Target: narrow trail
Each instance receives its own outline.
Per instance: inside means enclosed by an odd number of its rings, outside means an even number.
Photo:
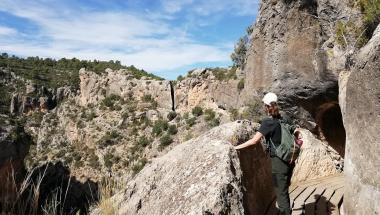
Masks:
[[[340,215],[342,205],[343,201],[344,185],[344,178],[343,174],[334,175],[326,177],[308,181],[297,184],[291,185],[289,189],[292,208],[292,215]],[[267,212],[266,215],[276,215],[275,199]]]

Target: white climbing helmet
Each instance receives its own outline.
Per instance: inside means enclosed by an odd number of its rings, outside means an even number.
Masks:
[[[265,95],[262,100],[265,103],[263,104],[270,105],[271,105],[272,101],[273,102],[277,103],[277,98],[276,94],[270,92],[266,94]]]

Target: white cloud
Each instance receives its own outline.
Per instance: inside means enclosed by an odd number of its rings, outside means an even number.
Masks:
[[[184,7],[193,3],[193,0],[162,0],[162,2],[161,2],[165,11],[169,13],[175,13],[180,12],[183,8]]]
[[[180,12],[184,10],[189,10],[187,11],[193,12],[197,15],[202,16],[208,16],[217,14],[223,12],[229,12],[229,13],[241,16],[244,15],[251,16],[256,15],[259,3],[259,0],[233,0],[235,1],[227,0],[206,0],[208,1],[200,0],[161,0],[162,5],[165,10],[170,13],[175,13]]]
[[[17,33],[17,29],[16,31],[15,29],[3,26],[0,26],[0,36],[6,36],[13,35]]]
[[[190,36],[187,31],[186,26],[173,26],[170,21],[174,19],[173,14],[182,11],[185,7],[189,7],[198,14],[207,15],[233,8],[237,8],[238,4],[228,0],[219,1],[213,0],[200,2],[195,0],[162,0],[164,11],[155,12],[149,11],[142,14],[135,14],[122,11],[97,11],[74,7],[60,2],[43,1],[1,0],[0,5],[0,10],[28,20],[38,27],[34,33],[38,39],[25,37],[25,34],[18,32],[14,29],[0,26],[0,36],[13,34],[18,36],[0,40],[0,50],[23,56],[36,56],[58,58],[64,57],[68,58],[75,57],[80,59],[119,60],[124,64],[128,65],[132,64],[151,72],[170,70],[197,63],[218,62],[224,62],[229,61],[229,56],[233,46],[228,41],[228,47],[224,44],[203,44]],[[239,11],[243,14],[253,12],[248,8],[255,7],[255,3],[251,3],[247,0],[236,0],[247,9]]]

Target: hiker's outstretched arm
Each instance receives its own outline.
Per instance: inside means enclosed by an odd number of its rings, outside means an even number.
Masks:
[[[236,149],[240,149],[256,144],[259,142],[260,142],[260,141],[263,136],[260,132],[256,132],[256,133],[253,138],[249,140],[244,143],[234,147]]]

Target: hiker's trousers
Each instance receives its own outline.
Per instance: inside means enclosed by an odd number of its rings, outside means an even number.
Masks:
[[[272,177],[275,193],[277,198],[277,202],[279,209],[279,214],[282,215],[289,215],[291,214],[291,210],[289,194],[289,189],[291,174],[291,170],[290,173],[272,173]]]

